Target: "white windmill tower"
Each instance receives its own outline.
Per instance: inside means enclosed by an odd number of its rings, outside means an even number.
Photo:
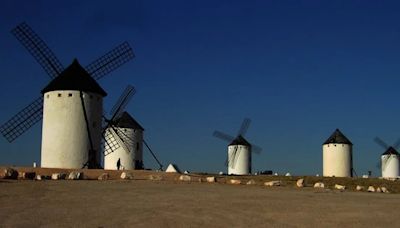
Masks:
[[[385,152],[381,155],[381,160],[379,164],[379,167],[381,167],[381,171],[383,179],[384,178],[398,178],[400,175],[400,155],[397,150],[397,149],[400,145],[400,140],[399,140],[392,146],[388,146],[384,141],[377,137],[376,136],[375,141],[384,148],[385,148]]]
[[[115,170],[119,168],[128,170],[135,169],[144,169],[143,158],[143,144],[147,147],[154,158],[159,165],[161,170],[163,169],[161,164],[144,139],[143,135],[144,129],[128,112],[123,111],[135,92],[133,86],[128,86],[122,94],[114,106],[111,111],[111,118],[109,119],[105,118],[106,125],[103,129],[104,147],[104,169]]]
[[[80,168],[84,167],[93,168],[99,167],[100,162],[99,149],[101,137],[101,125],[102,99],[106,94],[95,81],[106,75],[134,57],[131,47],[125,42],[113,49],[84,68],[75,60],[66,70],[44,42],[26,23],[22,23],[12,30],[13,34],[32,55],[43,68],[52,80],[43,90],[43,94],[1,126],[0,131],[10,143],[43,118],[42,141],[42,167],[63,168]]]
[[[327,176],[332,177],[332,176],[339,177],[352,177],[353,168],[352,146],[353,145],[349,139],[345,137],[343,133],[337,128],[332,135],[323,143],[323,176]]]
[[[246,175],[251,174],[252,166],[252,158],[251,154],[252,152],[256,153],[260,153],[262,149],[258,146],[252,145],[243,137],[247,131],[249,127],[251,120],[246,117],[243,122],[237,136],[233,137],[227,134],[223,133],[219,131],[214,131],[213,136],[217,137],[230,143],[228,146],[228,151],[227,158],[225,164],[228,168],[228,175]]]

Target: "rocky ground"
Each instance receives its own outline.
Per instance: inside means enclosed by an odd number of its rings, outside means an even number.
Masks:
[[[128,180],[119,179],[123,171],[83,170],[83,180],[20,180],[0,179],[0,227],[167,227],[334,227],[399,227],[400,223],[397,218],[400,205],[399,186],[399,181],[390,181],[374,179],[328,178],[314,177],[282,177],[260,176],[230,177],[214,175],[216,182],[208,183],[206,178],[213,175],[192,174],[183,177],[179,174],[170,174],[148,171],[131,171]],[[15,168],[20,172],[34,172],[39,175],[50,176],[54,173],[68,173],[72,170],[20,168]],[[354,191],[356,185],[381,187],[386,186],[391,194],[363,192]],[[263,184],[269,181],[280,181],[280,186],[267,187]],[[305,187],[297,188],[296,181],[301,178],[305,179]],[[334,184],[346,185],[346,191],[334,190]],[[325,188],[313,188],[314,182],[324,182]],[[96,180],[104,173],[108,173],[108,180]],[[240,182],[240,184],[230,184],[232,179]],[[246,185],[251,180],[252,185]]]

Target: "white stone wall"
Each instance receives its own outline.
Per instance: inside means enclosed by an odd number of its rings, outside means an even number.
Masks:
[[[81,168],[88,160],[88,156],[90,144],[79,91],[73,91],[68,90],[64,91],[51,91],[44,94],[43,115],[42,137],[41,160],[41,166],[48,168]],[[94,148],[97,152],[97,161],[100,162],[101,127],[102,119],[103,101],[102,96],[94,93],[88,93],[84,92],[83,95],[87,115],[90,125],[90,131]]]
[[[127,148],[120,145],[120,147],[104,157],[104,168],[110,170],[117,170],[117,162],[120,158],[122,168],[128,170],[135,169],[135,160],[143,162],[143,131],[138,129],[122,128],[117,128],[125,133],[123,137],[128,137],[131,139],[125,140]],[[106,136],[106,140],[113,140]]]
[[[352,161],[352,145],[331,143],[329,144],[323,144],[323,176],[333,177],[331,176],[340,177],[351,177]]]
[[[381,157],[381,161],[382,177],[387,178],[395,178],[399,177],[399,156],[397,155],[392,154],[390,155],[382,155]]]
[[[251,173],[251,152],[249,147],[248,146],[240,145],[231,145],[229,146],[228,147],[228,163],[229,161],[233,162],[234,161],[233,165],[229,164],[228,165],[228,174],[243,175],[247,175]],[[236,147],[237,147],[236,156],[236,160],[233,159],[234,153]]]

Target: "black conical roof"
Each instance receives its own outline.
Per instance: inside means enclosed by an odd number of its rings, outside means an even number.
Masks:
[[[123,112],[120,117],[115,120],[116,125],[115,126],[123,128],[137,129],[144,130],[144,129],[129,113],[125,112]]]
[[[344,135],[339,129],[334,130],[336,131],[322,144],[328,144],[332,143],[343,144],[353,145],[349,139],[345,136]]]
[[[400,155],[397,151],[396,149],[391,146],[381,155]]]
[[[232,145],[238,145],[251,146],[251,145],[245,138],[240,135],[236,137],[229,145],[229,146]]]
[[[69,66],[47,85],[41,92],[43,94],[50,91],[67,90],[74,90],[86,92],[91,92],[99,94],[105,97],[107,94],[100,86],[79,63],[75,58],[70,66]]]

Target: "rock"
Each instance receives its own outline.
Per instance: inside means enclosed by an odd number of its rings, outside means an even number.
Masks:
[[[212,176],[213,177],[206,177],[206,181],[210,183],[212,183],[216,182],[216,178]]]
[[[248,185],[254,185],[257,183],[252,179],[250,180],[245,184]]]
[[[346,188],[346,186],[337,184],[335,184],[334,188],[335,186],[335,189],[341,190],[345,190]]]
[[[109,178],[109,174],[108,173],[105,173],[101,174],[98,178],[98,180],[108,180]]]
[[[131,173],[123,172],[122,172],[120,176],[121,179],[129,180],[133,179],[133,175]]]
[[[5,170],[4,168],[3,174],[3,178],[6,179],[17,179],[18,177],[18,172],[14,169],[10,168],[6,168]]]
[[[199,178],[198,181],[200,183],[202,183],[203,182],[202,178]]]
[[[270,186],[268,187],[275,186],[279,186],[283,183],[280,181],[268,181],[270,182],[266,182],[265,181],[264,186]]]
[[[186,170],[185,169],[184,174],[189,174],[190,172]]]
[[[278,173],[275,173],[272,175],[277,176],[278,176]]]
[[[179,178],[180,181],[184,181],[189,182],[191,181],[191,177],[188,175],[181,175]]]
[[[377,193],[381,193],[382,191],[380,187],[377,187],[376,190]]]
[[[319,177],[321,175],[317,174],[316,173],[316,177]]]
[[[356,188],[357,191],[364,191],[365,189],[365,187],[363,186],[357,185]]]
[[[83,175],[83,173],[81,172],[76,171],[72,171],[68,176],[67,179],[72,180],[77,180],[82,179]]]
[[[369,178],[369,176],[367,175],[362,175],[362,178]]]
[[[65,179],[66,175],[67,174],[58,173],[54,173],[51,175],[51,179],[54,180],[56,180]]]
[[[314,184],[314,188],[325,188],[325,187],[324,183],[320,182],[318,182]]]
[[[36,173],[34,172],[20,172],[19,174],[19,178],[32,180],[36,177]]]
[[[220,171],[219,174],[220,175],[224,175],[224,172]]]
[[[241,184],[241,181],[236,179],[230,179],[229,182],[230,184],[239,185]]]
[[[373,186],[369,186],[367,190],[369,192],[375,192],[375,188]]]
[[[291,174],[290,173],[286,173],[285,176],[291,176]]]
[[[300,187],[304,187],[304,179],[303,178],[298,180],[297,179],[296,186],[302,188]]]
[[[150,180],[157,181],[161,181],[162,180],[162,176],[156,175],[150,175],[149,178]]]
[[[390,193],[386,187],[381,187],[381,191],[384,193]]]
[[[42,176],[40,175],[36,175],[35,180],[42,180]]]

